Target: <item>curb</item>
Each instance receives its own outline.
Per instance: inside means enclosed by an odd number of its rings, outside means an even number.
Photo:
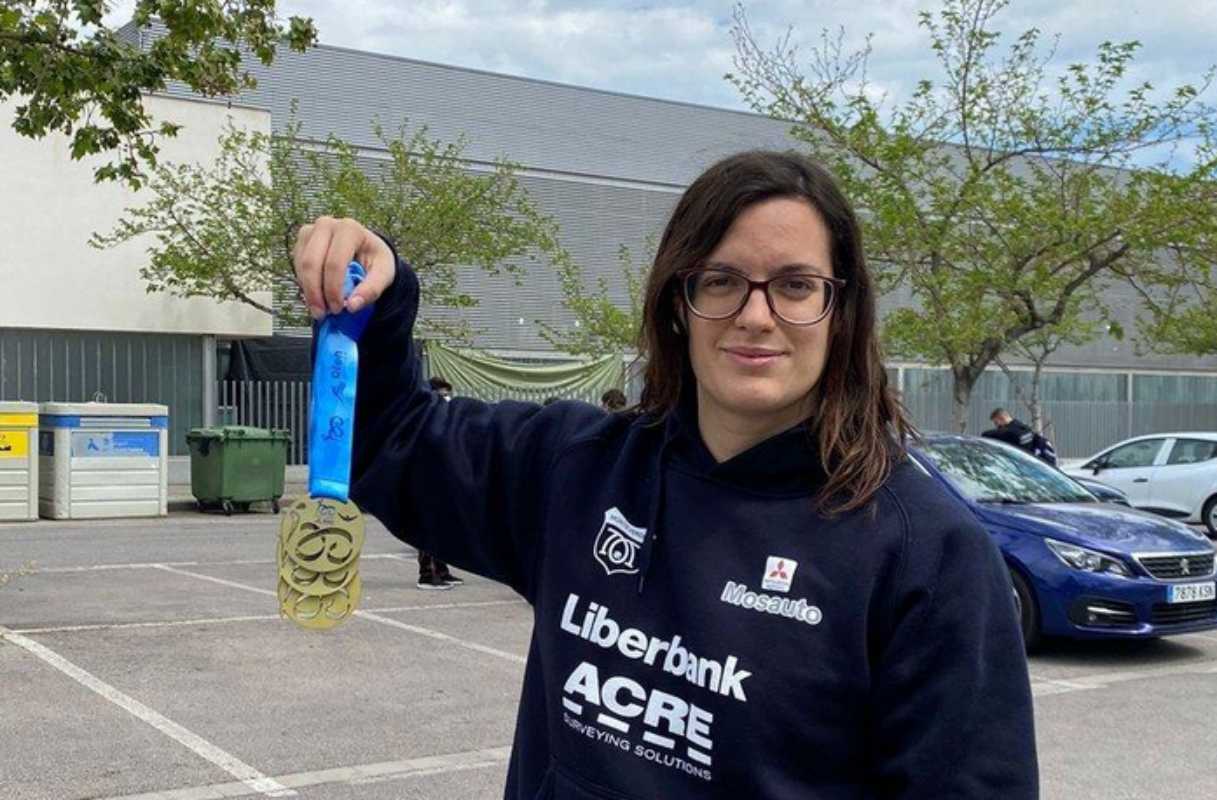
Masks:
[[[192,512],[198,511],[197,502],[193,495],[176,495],[168,498],[167,509],[169,513]],[[293,487],[290,491],[286,491],[279,499],[280,506],[285,507],[296,500],[298,496],[304,494],[305,489]],[[249,512],[254,514],[269,513],[269,502],[262,502]],[[216,511],[206,513],[215,513],[223,516],[222,512]],[[241,513],[235,511],[233,515]]]

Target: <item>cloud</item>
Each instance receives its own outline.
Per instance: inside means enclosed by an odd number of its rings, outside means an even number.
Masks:
[[[718,105],[740,105],[721,75],[730,68],[732,45],[721,22],[696,4],[621,4],[554,2],[497,2],[493,0],[428,0],[407,4],[362,0],[344,4],[342,15],[331,20],[331,3],[313,1],[292,3],[291,10],[315,16],[325,42],[426,60],[617,91]]]
[[[732,69],[731,1],[708,2],[532,0],[344,0],[288,0],[277,5],[282,16],[298,14],[314,17],[323,43],[608,90],[736,109],[744,107],[737,92],[722,76]],[[1058,64],[1090,60],[1102,40],[1138,39],[1143,43],[1132,78],[1164,86],[1197,81],[1215,57],[1211,42],[1217,41],[1217,17],[1205,3],[1192,0],[1015,0],[997,19],[1005,45],[1026,28],[1038,27],[1048,42],[1055,33],[1062,34],[1057,53]],[[747,4],[751,23],[761,43],[771,43],[793,24],[796,40],[810,47],[823,29],[845,28],[845,44],[857,48],[873,33],[870,78],[897,102],[910,92],[918,79],[938,73],[926,34],[916,24],[919,10],[936,11],[940,4],[921,0],[755,0]],[[135,0],[114,2],[110,20],[128,20]]]

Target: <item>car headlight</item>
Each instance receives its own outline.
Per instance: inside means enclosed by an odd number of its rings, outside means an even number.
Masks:
[[[1072,568],[1085,572],[1113,574],[1123,577],[1131,577],[1131,573],[1122,561],[1106,554],[1075,545],[1048,538],[1044,539],[1049,548],[1063,563]]]

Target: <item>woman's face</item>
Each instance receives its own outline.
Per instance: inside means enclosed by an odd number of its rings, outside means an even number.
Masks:
[[[774,316],[762,291],[753,290],[738,315],[724,320],[705,320],[682,308],[689,336],[689,353],[697,384],[700,424],[723,424],[742,429],[762,428],[776,432],[791,427],[811,415],[810,392],[819,380],[826,362],[832,313],[814,325],[794,326]],[[733,267],[756,281],[765,280],[797,264],[797,271],[833,277],[829,232],[819,213],[804,199],[774,198],[750,206],[738,216],[706,262]]]

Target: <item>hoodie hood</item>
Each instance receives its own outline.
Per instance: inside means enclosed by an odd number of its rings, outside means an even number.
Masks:
[[[655,550],[661,540],[667,469],[672,468],[721,484],[725,487],[773,497],[814,496],[828,479],[815,442],[804,421],[765,440],[723,462],[718,462],[708,449],[701,435],[699,426],[695,382],[690,372],[686,377],[678,406],[662,421],[663,441],[656,453],[650,474],[655,476],[648,514],[648,533],[641,547],[638,592],[642,594]]]
[[[672,465],[692,474],[726,485],[765,495],[783,496],[800,495],[812,496],[825,484],[827,475],[819,456],[817,444],[805,421],[760,442],[724,462],[718,462],[707,448],[700,432],[695,386],[691,380],[686,382],[678,407],[665,420],[664,450]]]

